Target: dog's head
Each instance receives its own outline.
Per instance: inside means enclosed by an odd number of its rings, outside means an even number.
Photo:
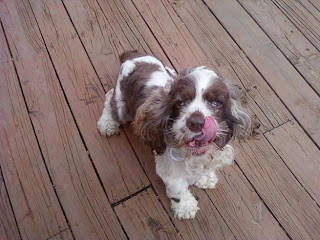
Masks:
[[[227,144],[232,137],[244,137],[251,134],[251,118],[245,111],[243,107],[243,99],[238,88],[230,84],[226,84],[219,78],[215,72],[205,67],[197,67],[184,70],[172,84],[169,92],[162,89],[155,90],[146,102],[138,109],[135,122],[136,130],[157,153],[162,154],[168,145],[178,148],[182,148],[193,155],[198,156],[206,153],[212,143],[218,147],[222,148]]]

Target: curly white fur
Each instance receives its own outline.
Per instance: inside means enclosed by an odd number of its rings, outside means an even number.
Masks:
[[[199,209],[197,201],[189,190],[189,186],[193,184],[200,188],[214,188],[218,180],[215,171],[218,168],[225,165],[229,165],[233,162],[234,156],[234,151],[231,145],[227,144],[223,150],[219,150],[212,145],[211,149],[206,154],[199,156],[188,156],[187,154],[168,147],[165,153],[161,156],[155,156],[156,164],[156,171],[165,183],[167,195],[171,200],[171,207],[176,218],[183,219],[194,218],[196,213]]]

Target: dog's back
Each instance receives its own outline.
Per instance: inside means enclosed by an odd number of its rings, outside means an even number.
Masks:
[[[121,66],[117,82],[112,101],[113,109],[117,110],[117,119],[122,123],[133,121],[137,110],[146,100],[153,90],[160,87],[164,87],[169,80],[173,80],[171,73],[168,72],[160,60],[152,56],[140,53],[135,50],[133,51],[127,51],[120,55]]]

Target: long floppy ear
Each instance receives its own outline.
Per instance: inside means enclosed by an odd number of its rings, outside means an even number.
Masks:
[[[236,120],[236,122],[234,123],[232,131],[233,131],[233,137],[243,139],[241,138],[246,138],[255,134],[256,134],[254,130],[258,128],[259,128],[259,124],[255,124],[252,119],[252,117],[248,112],[247,107],[246,109],[247,102],[247,98],[246,94],[240,87],[236,85],[228,84],[228,88],[230,93],[231,99],[231,114]]]
[[[254,134],[255,134],[254,129],[258,127],[253,124],[252,118],[248,111],[246,107],[247,104],[245,92],[241,90],[241,88],[235,85],[229,84],[231,83],[225,82],[227,87],[230,95],[230,100],[224,111],[223,119],[225,119],[225,122],[220,123],[220,129],[229,129],[229,131],[224,131],[221,135],[216,138],[215,142],[218,147],[222,148],[232,139],[236,138],[241,139],[246,138]]]
[[[146,144],[151,147],[151,149],[156,151],[159,156],[163,154],[166,148],[166,133],[170,117],[170,113],[167,109],[166,99],[167,95],[163,89],[159,89],[158,91],[152,91],[152,95],[138,108],[136,115],[135,120],[132,124],[134,128],[135,133],[143,138]]]

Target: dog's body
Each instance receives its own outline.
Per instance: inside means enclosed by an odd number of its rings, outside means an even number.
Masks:
[[[118,132],[120,124],[132,121],[135,130],[156,153],[156,171],[165,183],[167,194],[171,201],[171,207],[176,217],[185,219],[194,217],[198,209],[197,199],[189,192],[189,185],[195,185],[201,188],[214,188],[218,180],[214,170],[221,166],[231,164],[234,158],[233,147],[227,143],[233,136],[245,137],[251,134],[252,130],[251,118],[245,111],[242,105],[243,101],[238,89],[233,86],[222,81],[215,72],[205,67],[199,67],[187,69],[177,76],[174,71],[166,67],[156,58],[141,54],[135,51],[130,51],[121,55],[120,60],[122,64],[115,89],[111,89],[106,95],[106,100],[103,113],[98,123],[98,128],[102,134],[110,136]]]

